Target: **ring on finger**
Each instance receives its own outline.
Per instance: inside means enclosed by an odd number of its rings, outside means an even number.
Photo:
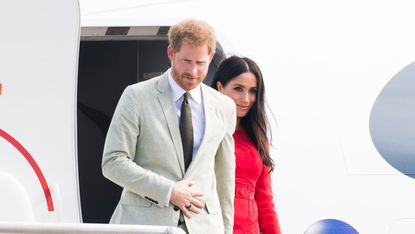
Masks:
[[[186,209],[190,210],[192,207],[193,206],[191,202],[188,206],[185,206]]]

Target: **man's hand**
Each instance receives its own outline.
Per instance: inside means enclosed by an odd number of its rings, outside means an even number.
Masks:
[[[190,212],[192,212],[198,214],[200,211],[204,206],[204,204],[196,198],[203,196],[203,194],[199,192],[193,191],[191,187],[193,184],[193,182],[189,180],[184,180],[176,182],[173,188],[170,200],[171,203],[181,209],[184,215],[190,219],[192,216]]]

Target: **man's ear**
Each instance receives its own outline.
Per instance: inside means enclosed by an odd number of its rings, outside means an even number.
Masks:
[[[174,52],[173,48],[169,45],[167,48],[167,54],[170,61],[173,61],[174,57]]]
[[[213,59],[215,54],[215,51],[213,51],[209,56],[210,63]]]

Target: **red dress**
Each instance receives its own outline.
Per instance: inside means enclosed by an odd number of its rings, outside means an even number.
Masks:
[[[277,215],[274,207],[270,176],[268,167],[264,165],[257,149],[248,137],[244,130],[242,128],[236,130],[233,136],[235,141],[236,167],[236,182],[234,208],[235,206],[233,234],[259,234],[260,230],[264,234],[281,234]]]

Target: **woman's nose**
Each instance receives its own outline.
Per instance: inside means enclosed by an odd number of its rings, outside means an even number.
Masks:
[[[248,92],[244,92],[242,95],[242,101],[246,103],[248,103],[250,99],[249,97],[249,93]]]

